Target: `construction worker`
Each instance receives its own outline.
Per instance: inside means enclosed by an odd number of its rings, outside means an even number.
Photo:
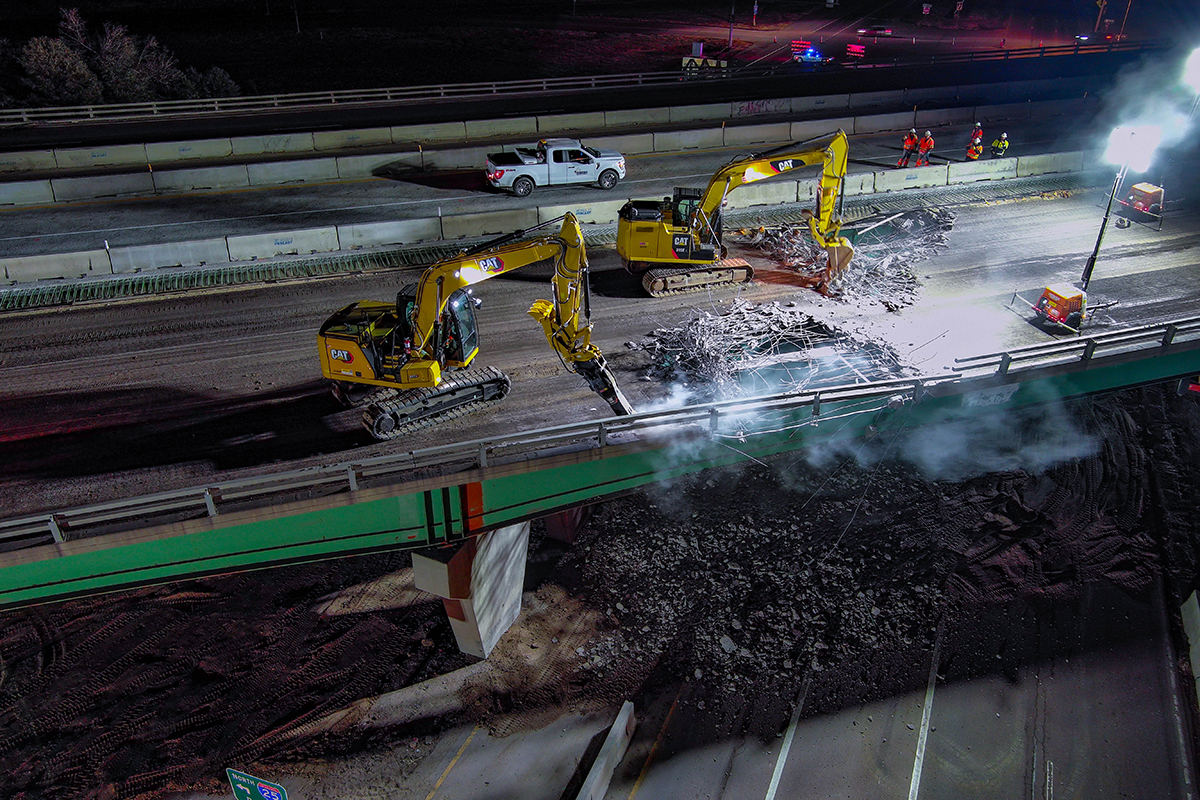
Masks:
[[[981,124],[982,123],[976,122],[972,132],[968,140],[970,144],[977,138],[981,140],[985,137],[984,136]]]
[[[1003,132],[1000,136],[991,143],[991,153],[993,158],[1005,157],[1009,144],[1006,132]]]
[[[925,166],[929,165],[929,158],[935,143],[930,130],[926,130],[918,142],[918,158],[916,166]]]
[[[896,166],[900,168],[904,168],[908,167],[911,156],[916,152],[919,141],[915,129],[911,129],[904,138],[903,143],[903,153]]]
[[[975,138],[966,150],[966,157],[968,161],[977,161],[983,152],[983,146],[980,138]]]

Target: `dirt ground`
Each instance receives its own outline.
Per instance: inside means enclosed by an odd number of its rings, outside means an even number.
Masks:
[[[1090,443],[1087,454],[1041,471],[1014,470],[935,480],[909,461],[907,435],[851,453],[831,453],[708,472],[598,506],[572,547],[549,540],[535,523],[524,616],[488,663],[487,678],[464,685],[458,711],[366,733],[312,724],[356,701],[469,666],[475,659],[459,654],[439,602],[412,589],[406,554],[380,555],[194,581],[0,614],[0,794],[18,800],[48,797],[152,798],[172,789],[221,791],[224,765],[269,764],[270,774],[312,770],[302,763],[404,744],[465,721],[483,722],[497,736],[544,723],[548,717],[653,696],[664,686],[687,678],[710,710],[713,737],[741,734],[772,736],[786,723],[798,674],[815,678],[805,713],[821,713],[922,684],[916,670],[941,619],[953,620],[982,605],[1014,602],[1037,606],[1072,599],[1089,583],[1109,582],[1136,596],[1152,590],[1159,576],[1180,596],[1197,583],[1196,555],[1200,537],[1193,486],[1200,484],[1200,404],[1153,386],[1019,419],[1020,448],[1054,445],[1064,425]],[[543,647],[543,658],[531,663],[520,643]],[[562,619],[574,621],[571,636],[562,634]],[[979,670],[1005,669],[988,658]]]

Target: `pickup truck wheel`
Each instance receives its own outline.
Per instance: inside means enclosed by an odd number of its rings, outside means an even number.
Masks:
[[[599,189],[610,190],[616,186],[619,180],[618,172],[611,170],[605,170],[599,175],[598,182]]]
[[[528,196],[534,189],[534,183],[532,179],[526,176],[520,176],[514,181],[512,189],[515,196],[522,197]]]

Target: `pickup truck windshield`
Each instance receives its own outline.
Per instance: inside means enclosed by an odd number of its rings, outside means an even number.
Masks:
[[[595,149],[591,147],[584,145],[583,149],[593,157],[599,159],[601,156],[599,152]]]

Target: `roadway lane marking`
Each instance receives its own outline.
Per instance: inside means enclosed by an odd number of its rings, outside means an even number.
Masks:
[[[793,742],[794,736],[809,688],[811,677],[811,671],[806,676],[799,700],[793,714],[780,752],[777,758],[772,777],[765,796],[764,800],[774,800],[785,764]]]
[[[482,728],[477,724],[459,749],[457,753],[447,766],[431,791],[424,800],[432,800],[436,793],[471,741],[477,732]]]
[[[917,798],[925,754],[933,701],[937,678],[937,670],[940,654],[940,644],[944,629],[944,616],[938,626],[923,709],[923,714],[921,723],[909,793],[909,800],[916,800]]]
[[[649,770],[655,755],[665,736],[670,721],[675,711],[685,686],[681,686],[666,716],[654,743],[648,753],[642,769],[628,796],[628,800],[633,800],[640,788]]]

